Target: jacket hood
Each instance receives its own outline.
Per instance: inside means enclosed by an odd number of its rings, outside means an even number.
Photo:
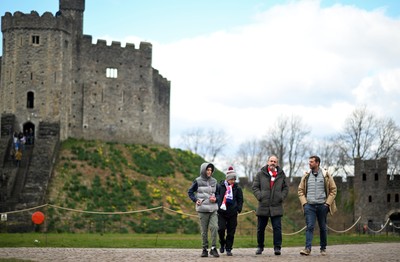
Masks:
[[[215,168],[213,164],[211,163],[206,162],[204,163],[200,166],[200,176],[203,178],[207,179],[206,170],[209,167],[213,168],[212,169],[212,175],[214,172]]]

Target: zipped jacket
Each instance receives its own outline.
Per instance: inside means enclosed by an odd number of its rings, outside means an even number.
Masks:
[[[275,169],[277,169],[277,175],[274,181],[273,188],[270,187],[271,176],[268,171],[268,165],[266,165],[257,173],[254,179],[252,186],[252,190],[254,195],[258,201],[258,207],[256,213],[257,216],[282,216],[284,211],[283,208],[283,202],[286,198],[288,194],[289,188],[286,182],[286,176],[283,170],[279,166]]]
[[[201,205],[196,205],[196,212],[213,212],[218,210],[218,206],[217,202],[211,202],[209,197],[214,195],[217,199],[218,197],[216,190],[217,186],[217,181],[213,176],[207,177],[206,172],[207,167],[212,166],[212,172],[214,172],[215,168],[213,164],[209,163],[203,163],[200,168],[200,176],[195,179],[192,184],[188,191],[188,195],[193,202],[199,200],[203,201]]]
[[[335,182],[333,178],[329,173],[324,170],[322,170],[322,172],[324,179],[325,195],[327,196],[325,202],[325,203],[329,205],[329,212],[332,216],[337,210],[335,199],[337,192],[337,188]],[[304,213],[304,206],[307,202],[307,186],[309,177],[311,173],[312,172],[308,171],[303,176],[298,187],[298,196]]]

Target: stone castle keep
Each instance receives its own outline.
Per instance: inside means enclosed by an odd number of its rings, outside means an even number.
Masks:
[[[2,116],[14,115],[13,131],[25,131],[31,128],[37,133],[40,123],[53,123],[59,125],[59,139],[64,140],[69,137],[128,143],[159,144],[169,146],[170,82],[161,76],[157,70],[152,67],[152,47],[150,43],[142,42],[137,50],[133,44],[128,44],[123,48],[119,42],[112,42],[111,46],[107,46],[105,40],[99,40],[96,44],[92,44],[92,36],[83,35],[83,18],[85,7],[85,0],[60,0],[58,12],[54,15],[47,11],[41,16],[33,10],[29,15],[18,12],[12,14],[8,12],[2,17],[1,28],[3,35],[3,54],[1,58],[0,107]]]
[[[85,0],[59,0],[59,11],[54,14],[47,12],[40,16],[36,11],[26,14],[19,12],[12,13],[6,12],[1,19],[2,43],[3,53],[0,59],[0,113],[0,212],[25,209],[37,206],[45,202],[46,192],[61,141],[71,138],[138,144],[156,144],[169,146],[170,126],[170,82],[152,67],[152,44],[143,41],[137,49],[134,44],[128,44],[124,47],[117,41],[108,46],[104,40],[98,40],[96,44],[92,44],[92,37],[83,33],[83,19],[85,7]],[[14,132],[29,133],[29,139],[35,142],[26,145],[18,168],[16,169],[13,138]],[[15,230],[20,231],[31,226],[26,224],[30,215],[25,213],[25,217],[10,216],[7,220],[18,226]]]

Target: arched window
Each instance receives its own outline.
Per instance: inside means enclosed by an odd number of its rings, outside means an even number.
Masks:
[[[31,91],[30,90],[27,94],[27,108],[34,108],[34,93]]]
[[[366,173],[363,173],[362,176],[362,180],[365,181],[366,181]]]
[[[372,196],[369,196],[368,199],[371,204],[372,201]]]
[[[375,181],[378,181],[379,176],[378,173],[375,173]]]

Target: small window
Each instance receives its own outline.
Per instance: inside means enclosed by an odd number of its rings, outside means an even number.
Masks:
[[[365,181],[366,181],[366,173],[363,173],[362,176],[362,180]]]
[[[118,70],[115,68],[107,68],[106,71],[106,77],[109,78],[117,78],[118,76]]]
[[[38,35],[33,35],[32,38],[32,44],[37,45],[39,45],[40,44],[39,37]]]
[[[34,93],[31,91],[30,90],[27,94],[27,108],[34,108]]]
[[[379,177],[378,173],[375,173],[375,181],[378,181]]]
[[[370,196],[368,198],[370,204],[372,201],[372,196]]]
[[[389,194],[387,194],[387,202],[390,203],[391,197],[391,195]]]
[[[399,201],[399,194],[395,194],[395,202],[398,203]]]

